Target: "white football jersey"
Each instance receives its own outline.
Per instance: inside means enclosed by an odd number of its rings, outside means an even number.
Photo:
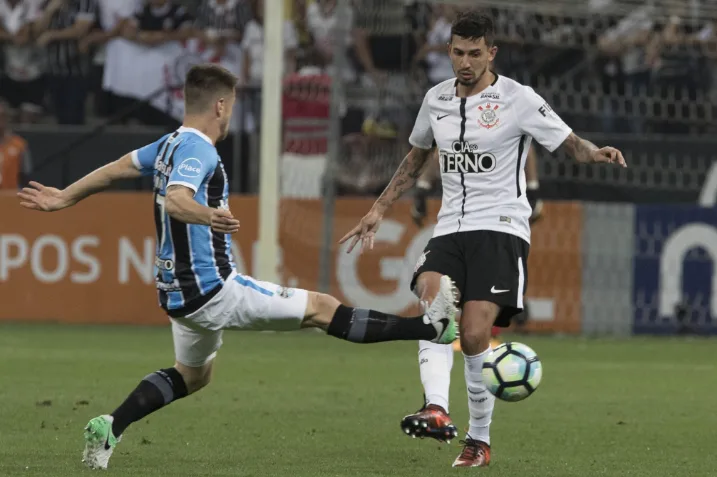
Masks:
[[[503,76],[496,76],[496,81],[480,93],[467,98],[456,97],[456,79],[441,82],[426,93],[409,141],[415,148],[430,149],[434,142],[438,149],[443,189],[442,203],[433,237],[452,233],[473,230],[491,230],[513,234],[530,243],[530,231],[529,220],[531,209],[526,196],[525,164],[529,147],[533,138],[552,153],[573,132],[541,97],[531,88]]]

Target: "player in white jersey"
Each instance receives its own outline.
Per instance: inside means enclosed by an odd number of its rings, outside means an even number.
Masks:
[[[533,89],[492,72],[491,64],[497,52],[492,19],[478,11],[472,10],[460,14],[453,24],[449,52],[456,78],[437,85],[426,94],[410,138],[412,149],[402,162],[388,186],[359,224],[341,239],[342,243],[350,240],[349,253],[360,240],[363,251],[372,248],[375,235],[385,212],[403,193],[413,187],[431,153],[434,141],[438,150],[443,188],[442,204],[433,236],[416,265],[411,287],[423,303],[430,304],[436,293],[439,277],[444,274],[454,279],[461,295],[460,341],[464,356],[470,420],[463,450],[452,465],[463,467],[487,466],[490,461],[490,426],[495,399],[487,390],[481,375],[483,361],[488,352],[492,325],[504,327],[524,308],[523,296],[527,281],[527,261],[529,249],[531,208],[526,195],[525,160],[533,138],[551,152],[560,148],[580,163],[626,164],[620,151],[610,147],[600,148],[576,135]],[[446,402],[435,401],[428,394],[426,410],[413,416],[403,431],[415,435],[426,435],[423,430],[451,425]]]
[[[427,199],[433,192],[436,183],[440,178],[440,171],[438,150],[434,148],[432,153],[434,157],[430,158],[416,184],[411,211],[411,216],[418,227],[422,227],[427,214]],[[528,222],[531,226],[542,218],[544,205],[540,196],[537,160],[534,144],[528,150],[525,167],[526,185],[526,195],[532,212]],[[529,320],[529,313],[528,304],[526,301],[524,312],[515,316],[514,321],[517,326],[524,326]],[[494,326],[492,330],[493,341],[491,346],[496,347],[499,343],[500,327]],[[424,342],[419,342],[419,355],[423,354]],[[427,363],[428,357],[424,356],[419,359],[419,363]],[[460,352],[458,340],[452,347]],[[448,380],[441,380],[446,382],[446,388]],[[448,395],[447,389],[445,395]]]
[[[34,182],[18,193],[22,206],[34,210],[50,212],[69,207],[120,180],[150,175],[154,177],[153,205],[157,238],[155,268],[159,304],[170,318],[175,351],[175,365],[148,374],[113,412],[93,418],[86,427],[83,461],[92,469],[107,469],[109,458],[128,426],[167,405],[205,387],[211,379],[214,361],[222,342],[223,330],[296,330],[307,327],[318,327],[337,338],[357,343],[370,343],[399,340],[431,340],[450,344],[456,336],[454,288],[448,276],[441,277],[439,297],[422,317],[404,318],[371,310],[345,306],[332,296],[300,289],[291,289],[238,274],[231,256],[231,234],[239,232],[239,223],[228,209],[229,187],[215,143],[227,136],[235,99],[236,76],[217,65],[200,65],[190,68],[185,81],[185,116],[183,126],[176,131],[93,172],[63,190],[47,187]]]

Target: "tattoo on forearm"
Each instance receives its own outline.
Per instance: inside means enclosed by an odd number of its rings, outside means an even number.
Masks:
[[[563,150],[577,161],[583,163],[593,163],[592,154],[595,150],[599,149],[596,145],[589,141],[581,138],[573,133],[571,133],[562,145]]]
[[[404,159],[397,170],[391,181],[377,201],[377,204],[384,209],[389,207],[406,191],[412,188],[420,176],[424,165],[429,156],[428,151],[417,153],[412,151]]]

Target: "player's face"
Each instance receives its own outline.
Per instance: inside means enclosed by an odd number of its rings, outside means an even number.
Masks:
[[[484,37],[482,37],[477,40],[473,40],[454,35],[449,46],[449,55],[451,59],[454,72],[458,80],[458,82],[465,86],[472,86],[478,83],[481,79],[488,71],[497,51],[497,47],[486,45]]]
[[[224,140],[228,135],[236,96],[233,92],[230,96],[221,99],[217,104],[217,109],[220,132],[219,140]]]

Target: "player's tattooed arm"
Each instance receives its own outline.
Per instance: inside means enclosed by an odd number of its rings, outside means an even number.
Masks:
[[[406,191],[412,188],[421,174],[423,168],[431,154],[432,149],[421,149],[414,147],[404,159],[386,188],[370,210],[353,229],[346,234],[338,243],[343,244],[351,240],[346,250],[347,254],[351,252],[358,243],[362,241],[361,252],[369,250],[373,248],[375,236],[385,211]]]
[[[565,153],[579,162],[584,163],[592,163],[592,153],[599,149],[596,145],[589,141],[581,138],[573,133],[571,133],[562,144],[561,148]]]
[[[413,187],[420,176],[426,163],[431,155],[432,149],[422,149],[413,147],[401,163],[390,182],[376,202],[374,208],[382,214],[405,192]]]
[[[604,147],[600,148],[591,142],[578,136],[571,132],[560,147],[566,154],[572,157],[577,161],[581,163],[616,163],[626,168],[626,162],[621,152],[617,149],[610,147]]]

